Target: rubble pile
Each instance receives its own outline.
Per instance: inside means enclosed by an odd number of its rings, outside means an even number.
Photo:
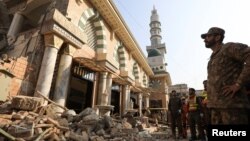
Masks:
[[[19,141],[40,141],[44,140],[49,141],[114,141],[146,141],[158,139],[167,139],[167,133],[148,133],[150,132],[144,129],[146,125],[140,122],[140,120],[135,118],[128,114],[124,118],[118,117],[111,117],[107,115],[100,116],[97,109],[89,108],[84,109],[81,113],[77,114],[72,110],[66,110],[62,113],[60,115],[54,112],[54,110],[59,107],[52,103],[46,105],[42,105],[44,99],[42,98],[23,96],[16,96],[12,98],[12,99],[0,104],[0,141],[10,140]]]

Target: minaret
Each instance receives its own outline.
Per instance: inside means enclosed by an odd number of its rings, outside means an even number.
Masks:
[[[158,15],[154,5],[152,12],[152,14],[150,20],[150,32],[151,36],[150,38],[151,42],[151,46],[147,46],[148,58],[149,65],[150,65],[152,69],[155,73],[160,72],[166,72],[166,67],[165,58],[166,50],[165,43],[161,43],[162,38],[161,33],[161,24],[159,20],[159,16]]]
[[[154,73],[154,76],[150,78],[149,85],[149,87],[153,90],[150,94],[149,100],[153,102],[150,102],[150,107],[157,108],[167,108],[168,106],[168,86],[171,85],[171,81],[170,74],[167,72],[166,67],[165,57],[166,51],[165,43],[161,43],[162,38],[161,33],[161,24],[159,20],[159,17],[157,13],[157,11],[154,6],[152,12],[150,19],[150,31],[151,35],[150,39],[151,41],[151,45],[147,46],[148,58],[148,62]],[[157,104],[156,104],[152,101],[157,101]]]
[[[159,15],[158,17],[157,10],[156,11],[155,7],[154,5],[152,12],[150,25],[151,31],[150,29],[151,37],[151,46],[152,46],[156,45],[161,44],[161,40],[162,38],[160,34],[161,32],[161,24],[159,20]]]

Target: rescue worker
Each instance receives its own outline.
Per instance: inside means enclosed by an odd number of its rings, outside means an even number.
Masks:
[[[188,106],[188,121],[190,128],[191,135],[190,140],[191,141],[198,139],[203,140],[205,140],[205,136],[204,131],[202,128],[201,117],[202,113],[201,111],[202,105],[201,101],[202,102],[200,98],[196,96],[194,88],[189,88],[189,97],[187,102]],[[197,139],[196,130],[196,125],[198,128],[198,137]]]
[[[181,113],[181,109],[182,105],[180,97],[178,97],[176,92],[174,89],[171,93],[168,107],[170,114],[171,126],[172,134],[173,138],[177,138],[176,135],[176,126],[178,129],[178,138],[181,138],[182,136],[182,130]]]
[[[187,138],[187,116],[186,116],[188,112],[188,107],[187,102],[185,97],[183,97],[181,98],[182,102],[182,112],[181,110],[182,114],[181,113],[182,117],[182,126],[183,130],[182,128],[183,134],[182,133],[183,137],[183,138]]]

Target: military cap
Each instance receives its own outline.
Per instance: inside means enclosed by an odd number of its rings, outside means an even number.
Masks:
[[[211,27],[208,31],[207,33],[201,34],[201,38],[203,39],[208,35],[214,34],[223,35],[223,37],[225,33],[224,29],[217,27]]]

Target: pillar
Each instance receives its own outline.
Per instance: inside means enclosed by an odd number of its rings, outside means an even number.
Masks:
[[[127,85],[123,85],[122,88],[122,114],[123,116],[128,108],[130,101],[130,87]]]
[[[23,14],[22,16],[20,12],[16,12],[14,15],[13,19],[9,28],[7,35],[9,44],[13,43],[15,40],[16,35],[18,34],[22,27],[24,19]]]
[[[58,53],[58,51],[63,43],[63,40],[57,36],[52,34],[48,34],[44,36],[45,40],[45,49],[43,58],[42,63],[40,69],[39,75],[36,87],[36,91],[40,92],[43,96],[48,97],[49,97],[49,94],[53,77],[55,65]],[[35,95],[35,96],[39,96],[36,92]]]
[[[95,72],[94,80],[93,85],[92,100],[92,108],[96,107],[94,106],[97,105],[97,100],[96,102],[98,89],[99,74],[98,72]]]
[[[140,92],[138,95],[138,101],[139,108],[138,111],[139,109],[138,113],[139,111],[139,116],[142,116],[142,94]]]
[[[149,96],[146,96],[146,101],[144,102],[146,102],[145,106],[147,106],[144,108],[149,108]]]
[[[112,109],[113,111],[114,106],[110,105],[109,102],[110,97],[111,93],[112,79],[112,75],[107,73],[108,72],[101,72],[100,75],[99,79],[99,83],[98,100],[98,105],[95,106],[99,109],[99,113],[100,115],[104,115],[104,114],[109,116],[111,111]]]
[[[119,100],[119,104],[120,106],[119,111],[119,115],[122,116],[123,114],[123,105],[122,107],[123,101],[123,86],[121,85],[119,85],[119,98],[120,96]]]
[[[112,85],[112,74],[110,73],[108,73],[107,77],[106,86],[108,97],[108,105],[111,105],[111,99]]]
[[[108,103],[108,98],[106,86],[107,72],[101,72],[99,78],[99,83],[98,98],[98,103],[96,104],[101,105],[107,105]]]
[[[56,80],[54,96],[53,97],[54,102],[62,106],[65,106],[69,84],[71,72],[71,67],[72,63],[73,53],[75,52],[76,48],[68,44],[64,50],[64,52],[61,56],[60,61],[58,72]],[[59,108],[55,110],[57,110],[57,112],[61,112],[64,110],[60,108]]]

